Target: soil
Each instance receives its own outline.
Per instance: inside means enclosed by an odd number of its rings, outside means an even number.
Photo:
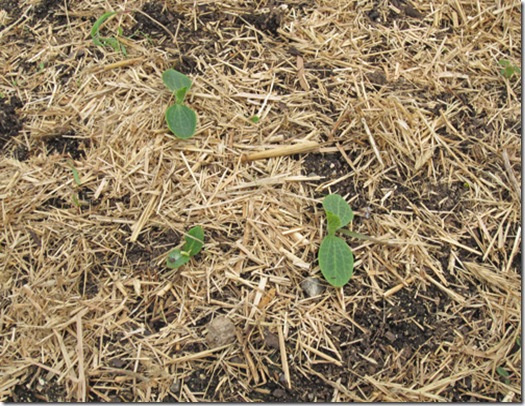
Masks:
[[[177,402],[183,382],[192,392],[212,401],[239,402],[247,400],[270,402],[330,402],[334,398],[334,381],[364,400],[378,389],[371,383],[354,383],[366,376],[386,378],[384,374],[401,377],[394,384],[410,388],[417,379],[417,368],[406,370],[406,365],[414,365],[432,355],[447,357],[446,346],[460,336],[479,335],[480,342],[489,335],[488,309],[465,306],[463,316],[451,316],[456,304],[444,290],[431,283],[403,288],[394,295],[379,299],[371,294],[371,285],[358,267],[358,277],[342,289],[341,294],[356,299],[344,309],[354,322],[334,323],[329,330],[330,338],[341,356],[340,365],[328,362],[310,363],[307,368],[303,359],[289,359],[290,388],[284,382],[277,334],[270,330],[249,336],[251,349],[262,357],[257,362],[265,365],[266,382],[248,389],[241,377],[246,373],[229,358],[230,370],[238,369],[238,380],[230,378],[227,392],[222,377],[201,362],[171,387],[171,393],[153,388],[154,398],[164,402]],[[475,209],[470,186],[457,179],[450,181],[444,176],[436,180],[423,171],[415,175],[407,170],[414,158],[400,152],[402,163],[394,169],[386,170],[378,183],[369,182],[364,172],[340,180],[353,170],[347,160],[359,167],[364,143],[341,142],[347,157],[336,151],[312,153],[292,158],[302,162],[302,175],[321,177],[305,185],[313,199],[321,199],[327,192],[321,185],[336,181],[328,190],[346,197],[357,214],[352,226],[371,235],[382,235],[372,220],[414,207],[431,212],[446,212],[442,227],[457,233],[461,247],[454,252],[456,262],[484,263],[471,249],[478,249],[485,236],[482,226],[474,234],[464,228],[462,217]],[[208,59],[234,45],[239,30],[253,27],[255,41],[286,47],[294,58],[300,54],[279,30],[289,22],[279,6],[285,5],[303,16],[315,2],[265,1],[264,7],[253,4],[235,15],[212,2],[197,5],[194,21],[189,22],[172,2],[148,2],[132,14],[134,23],[125,28],[123,35],[137,41],[147,39],[153,46],[166,50],[174,68],[189,75],[205,74],[201,64],[190,52],[192,48],[205,42],[209,50]],[[462,113],[436,132],[451,142],[457,142],[459,151],[480,163],[479,175],[501,166],[499,156],[479,145],[478,136],[496,131],[491,117],[469,99],[476,91],[466,81],[461,91],[442,92],[397,80],[389,80],[381,70],[367,73],[365,82],[368,95],[380,94],[388,89],[401,93],[410,92],[414,100],[429,106],[436,120],[452,103],[463,106]],[[179,244],[182,234],[154,225],[131,243],[132,227],[123,223],[113,240],[126,252],[125,261],[120,254],[97,253],[97,262],[77,281],[76,292],[82,300],[90,300],[98,296],[106,283],[107,269],[120,270],[153,282],[161,280],[167,271],[158,261],[168,246]],[[70,159],[82,163],[97,142],[93,137],[66,127],[40,138],[28,138],[24,132],[23,101],[14,95],[0,98],[0,154],[24,163],[39,157]],[[135,205],[137,197],[118,191],[103,192],[95,199],[95,187],[85,186],[74,189],[83,205],[77,208],[71,199],[54,195],[43,202],[37,210],[78,210],[79,215],[101,215]],[[40,367],[34,365],[2,400],[8,402],[59,402],[72,399],[64,384]],[[144,323],[143,336],[160,333],[180,316],[172,299],[146,297],[131,290],[127,299],[133,319]],[[373,27],[409,27],[411,23],[426,18],[407,0],[385,2],[374,1],[366,15]],[[449,287],[468,303],[476,303],[481,289],[473,279],[466,279],[446,269],[453,252],[448,248],[431,254],[440,262]],[[100,341],[114,355],[108,365],[115,370],[133,370],[134,362],[130,361],[132,342],[123,333],[115,331]],[[57,26],[66,23],[63,0],[44,0],[30,10],[31,25],[47,24]],[[468,375],[457,380],[438,395],[455,402],[479,401],[474,395],[478,389]],[[235,222],[212,231],[209,236],[219,251],[231,256],[232,241],[239,241],[244,235]],[[137,401],[129,386],[104,392],[104,396],[88,390],[88,401]],[[320,81],[335,75],[334,69],[319,62],[306,64],[306,68]],[[377,43],[365,63],[375,66],[385,62],[387,43]],[[14,21],[22,14],[22,2],[0,0],[0,8]],[[233,76],[238,68],[250,69],[250,62],[240,55],[230,57],[226,71]],[[320,115],[336,120],[341,111],[327,98],[318,107]],[[288,354],[297,354],[296,346],[302,329],[291,326],[285,346]],[[66,57],[58,57],[61,84],[68,84],[75,71],[66,64]],[[211,313],[199,312],[193,321],[196,334],[204,332],[212,317]],[[228,303],[238,300],[239,291],[229,287],[211,298]],[[286,92],[296,79],[281,72],[275,87],[277,94]],[[185,354],[195,354],[208,349],[202,342],[185,343],[180,350]],[[513,136],[521,134],[521,123],[508,120],[506,131]],[[424,240],[433,241],[433,229],[422,227],[418,235]],[[512,264],[513,272],[522,275],[520,249]],[[21,60],[18,68],[33,72],[38,69],[37,64]],[[502,107],[508,98],[507,89],[502,85],[497,89]],[[283,127],[291,134],[299,132],[300,124],[290,122]],[[483,396],[501,401],[506,393],[483,392]],[[96,52],[83,52],[77,61],[96,57]],[[517,221],[509,227],[509,236],[517,232],[521,224]],[[435,152],[436,169],[440,171],[439,165],[443,148]],[[208,27],[221,25],[222,39]],[[512,203],[512,194],[502,194],[502,202]],[[508,252],[513,241],[505,241],[500,250]],[[97,387],[97,376],[90,376],[89,387]],[[357,249],[356,261],[365,258],[365,251]],[[359,102],[358,94],[349,92],[349,101]],[[50,245],[46,248],[48,256],[60,248]],[[178,53],[170,41],[177,34]],[[329,134],[321,134],[322,142],[329,143]],[[139,328],[130,321],[125,325],[131,330]],[[320,348],[327,356],[334,357],[333,352]],[[452,24],[444,14],[442,25]],[[358,133],[364,130],[357,126],[350,132]],[[133,372],[146,373],[142,365]],[[32,235],[35,243],[40,242],[38,235]],[[183,278],[177,274],[174,285]],[[482,334],[479,326],[487,322]],[[322,209],[319,203],[311,212]],[[493,261],[506,259],[502,254]],[[284,114],[289,107],[281,106]],[[466,137],[457,138],[459,131]],[[312,88],[319,86],[312,80]]]

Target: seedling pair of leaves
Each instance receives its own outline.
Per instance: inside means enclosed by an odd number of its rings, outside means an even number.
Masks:
[[[201,226],[195,226],[189,230],[185,238],[185,243],[181,249],[175,248],[168,253],[166,264],[168,268],[175,269],[189,262],[190,258],[198,254],[202,249],[204,242],[204,232]]]
[[[345,240],[334,234],[339,231],[352,236],[353,232],[341,229],[352,221],[353,217],[353,212],[347,202],[339,194],[332,194],[325,197],[322,204],[326,214],[328,235],[324,237],[321,243],[318,254],[318,258],[321,271],[328,283],[335,287],[342,287],[349,281],[353,274],[354,262],[354,257],[352,252]]]
[[[502,59],[498,61],[499,65],[503,67],[500,71],[500,72],[505,78],[509,79],[516,74],[518,76],[521,72],[520,68],[512,64],[509,60],[503,59]]]
[[[122,52],[123,56],[127,56],[127,51],[125,47],[120,42],[116,37],[102,37],[99,31],[102,25],[110,18],[117,14],[117,12],[106,12],[96,21],[91,30],[91,36],[94,44],[101,47],[110,46],[115,52]],[[122,37],[122,29],[119,25],[118,30],[118,35]]]
[[[175,95],[175,104],[171,106],[166,110],[165,117],[168,127],[176,137],[183,139],[187,139],[193,136],[196,130],[197,118],[196,112],[184,104],[184,99],[192,84],[192,80],[185,75],[173,69],[169,69],[162,73],[162,79],[167,88]]]

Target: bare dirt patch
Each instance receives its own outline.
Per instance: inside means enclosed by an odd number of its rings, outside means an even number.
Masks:
[[[518,67],[521,59],[520,4],[497,5],[493,2],[325,1],[146,1],[116,2],[0,1],[0,401],[169,401],[311,401],[521,401],[521,75],[503,77],[499,63],[504,58]],[[341,193],[356,212],[351,228],[371,239],[348,239],[356,258],[355,275],[346,287],[335,289],[324,283],[319,296],[309,297],[300,283],[321,276],[316,257],[326,226],[320,200],[329,193]],[[176,140],[165,126],[164,113],[172,98],[160,81],[163,70],[175,67],[195,82],[186,100],[200,117],[195,138]],[[196,224],[205,230],[205,248],[180,270],[170,270],[165,264],[167,252],[181,243],[185,232]],[[90,28],[110,5],[118,14],[101,27],[104,35],[117,35],[128,55],[92,44]],[[303,142],[318,143],[307,153],[250,160],[246,156]]]

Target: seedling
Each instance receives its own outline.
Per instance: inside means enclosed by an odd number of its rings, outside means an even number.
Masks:
[[[323,200],[323,207],[325,211],[327,219],[327,230],[328,234],[323,239],[320,246],[318,254],[318,258],[321,271],[325,279],[334,287],[342,287],[349,281],[353,274],[354,262],[354,257],[350,248],[342,238],[335,236],[336,232],[350,223],[353,218],[353,212],[347,202],[339,194],[333,194],[326,196]]]
[[[171,106],[166,110],[165,117],[168,127],[176,137],[183,139],[191,138],[195,133],[197,121],[197,116],[194,110],[184,104],[184,99],[192,84],[191,79],[185,75],[173,69],[169,69],[162,73],[162,79],[167,88],[175,95],[175,104]]]
[[[257,115],[252,115],[254,116],[250,117],[250,121],[255,124],[257,124],[260,120],[259,116]]]
[[[189,230],[185,238],[185,243],[181,249],[175,248],[168,253],[166,264],[168,268],[175,269],[189,262],[190,258],[200,252],[204,243],[204,232],[201,226],[195,226]]]
[[[75,168],[74,163],[70,158],[67,162],[69,167],[71,168],[74,180],[77,186],[81,186],[81,182],[79,173],[77,169]],[[72,194],[72,200],[76,207],[81,207],[82,204],[77,193],[76,192]]]
[[[504,368],[500,366],[496,368],[496,371],[500,376],[505,384],[510,384],[510,379],[508,379],[510,375],[508,371]]]
[[[72,160],[70,159],[69,158],[67,162],[70,167],[72,171],[73,176],[75,183],[79,186],[81,186],[81,182],[78,170],[76,169]]]
[[[503,59],[502,59],[498,61],[499,65],[503,67],[500,71],[501,75],[502,75],[506,78],[509,79],[515,74],[519,75],[521,72],[520,68],[512,64],[509,60]]]
[[[127,56],[127,52],[125,48],[116,37],[104,37],[100,36],[99,30],[104,23],[110,18],[117,14],[117,12],[106,12],[95,22],[91,30],[91,34],[94,45],[105,47],[103,46],[110,46],[113,50],[117,52],[122,52],[123,56]],[[121,27],[118,27],[118,35],[122,36],[122,31]]]

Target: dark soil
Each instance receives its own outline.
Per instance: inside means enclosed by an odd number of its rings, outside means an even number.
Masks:
[[[13,95],[8,101],[5,97],[0,98],[0,150],[2,150],[6,144],[11,138],[16,137],[22,128],[23,122],[19,117],[17,110],[21,108],[23,105],[19,98]]]

